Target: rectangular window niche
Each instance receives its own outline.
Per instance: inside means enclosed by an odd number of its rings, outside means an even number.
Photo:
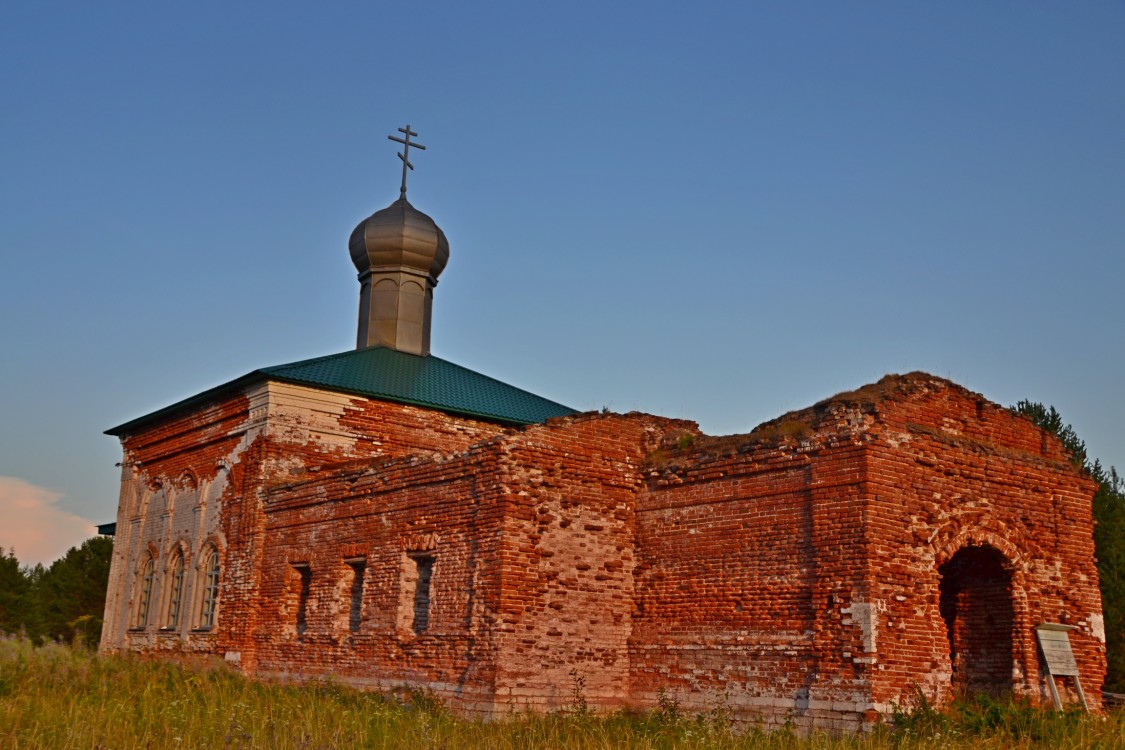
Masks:
[[[415,566],[416,577],[413,600],[413,616],[412,629],[415,634],[425,633],[429,629],[430,617],[431,583],[435,560],[434,555],[412,555],[411,559]]]
[[[307,627],[308,604],[311,586],[311,569],[307,563],[293,565],[294,571],[297,575],[296,584],[296,607],[294,623],[297,640],[303,642]]]
[[[366,562],[364,558],[345,560],[352,572],[352,577],[349,600],[348,629],[350,633],[359,633],[363,620],[363,598],[366,569]]]

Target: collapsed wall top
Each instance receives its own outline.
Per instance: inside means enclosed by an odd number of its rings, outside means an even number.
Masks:
[[[357,350],[373,346],[385,346],[399,351],[422,356],[429,356],[433,289],[449,258],[449,244],[444,234],[431,217],[413,207],[403,196],[390,205],[360,222],[351,234],[349,249],[361,285],[357,341]]]

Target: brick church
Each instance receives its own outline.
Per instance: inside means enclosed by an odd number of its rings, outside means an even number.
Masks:
[[[211,654],[252,675],[295,680],[326,678],[371,689],[420,688],[475,716],[572,705],[576,688],[593,708],[650,708],[666,695],[688,711],[722,707],[753,722],[844,728],[870,722],[921,692],[938,703],[963,690],[1048,700],[1050,683],[1034,632],[1041,623],[1064,625],[1092,708],[1105,673],[1104,634],[1092,538],[1092,483],[1074,470],[1060,442],[1025,419],[952,382],[922,373],[893,375],[733,436],[705,436],[692,422],[639,413],[582,413],[430,354],[433,291],[450,255],[447,239],[436,223],[405,200],[405,177],[401,198],[358,224],[348,243],[361,282],[356,350],[258,370],[107,431],[123,444],[121,488],[102,649],[174,655]]]

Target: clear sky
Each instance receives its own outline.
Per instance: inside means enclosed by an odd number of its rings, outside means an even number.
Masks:
[[[6,2],[0,10],[0,543],[26,562],[49,561],[116,513],[119,447],[103,430],[255,369],[353,348],[359,289],[345,244],[356,222],[397,198],[400,166],[387,135],[409,121],[429,149],[414,156],[410,201],[437,220],[451,241],[451,260],[435,293],[433,349],[437,355],[580,409],[640,410],[696,420],[711,434],[747,431],[763,421],[894,372],[929,370],[1007,405],[1024,398],[1055,405],[1104,464],[1125,465],[1125,2],[871,2],[563,3],[117,3]]]

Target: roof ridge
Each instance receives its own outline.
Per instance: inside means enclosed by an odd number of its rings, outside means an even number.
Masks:
[[[285,370],[293,368],[311,365],[320,362],[338,358],[342,358],[354,354],[358,351],[366,351],[364,350],[345,350],[347,351],[314,357],[302,360],[259,368],[251,372],[269,375],[275,374],[280,370]]]

